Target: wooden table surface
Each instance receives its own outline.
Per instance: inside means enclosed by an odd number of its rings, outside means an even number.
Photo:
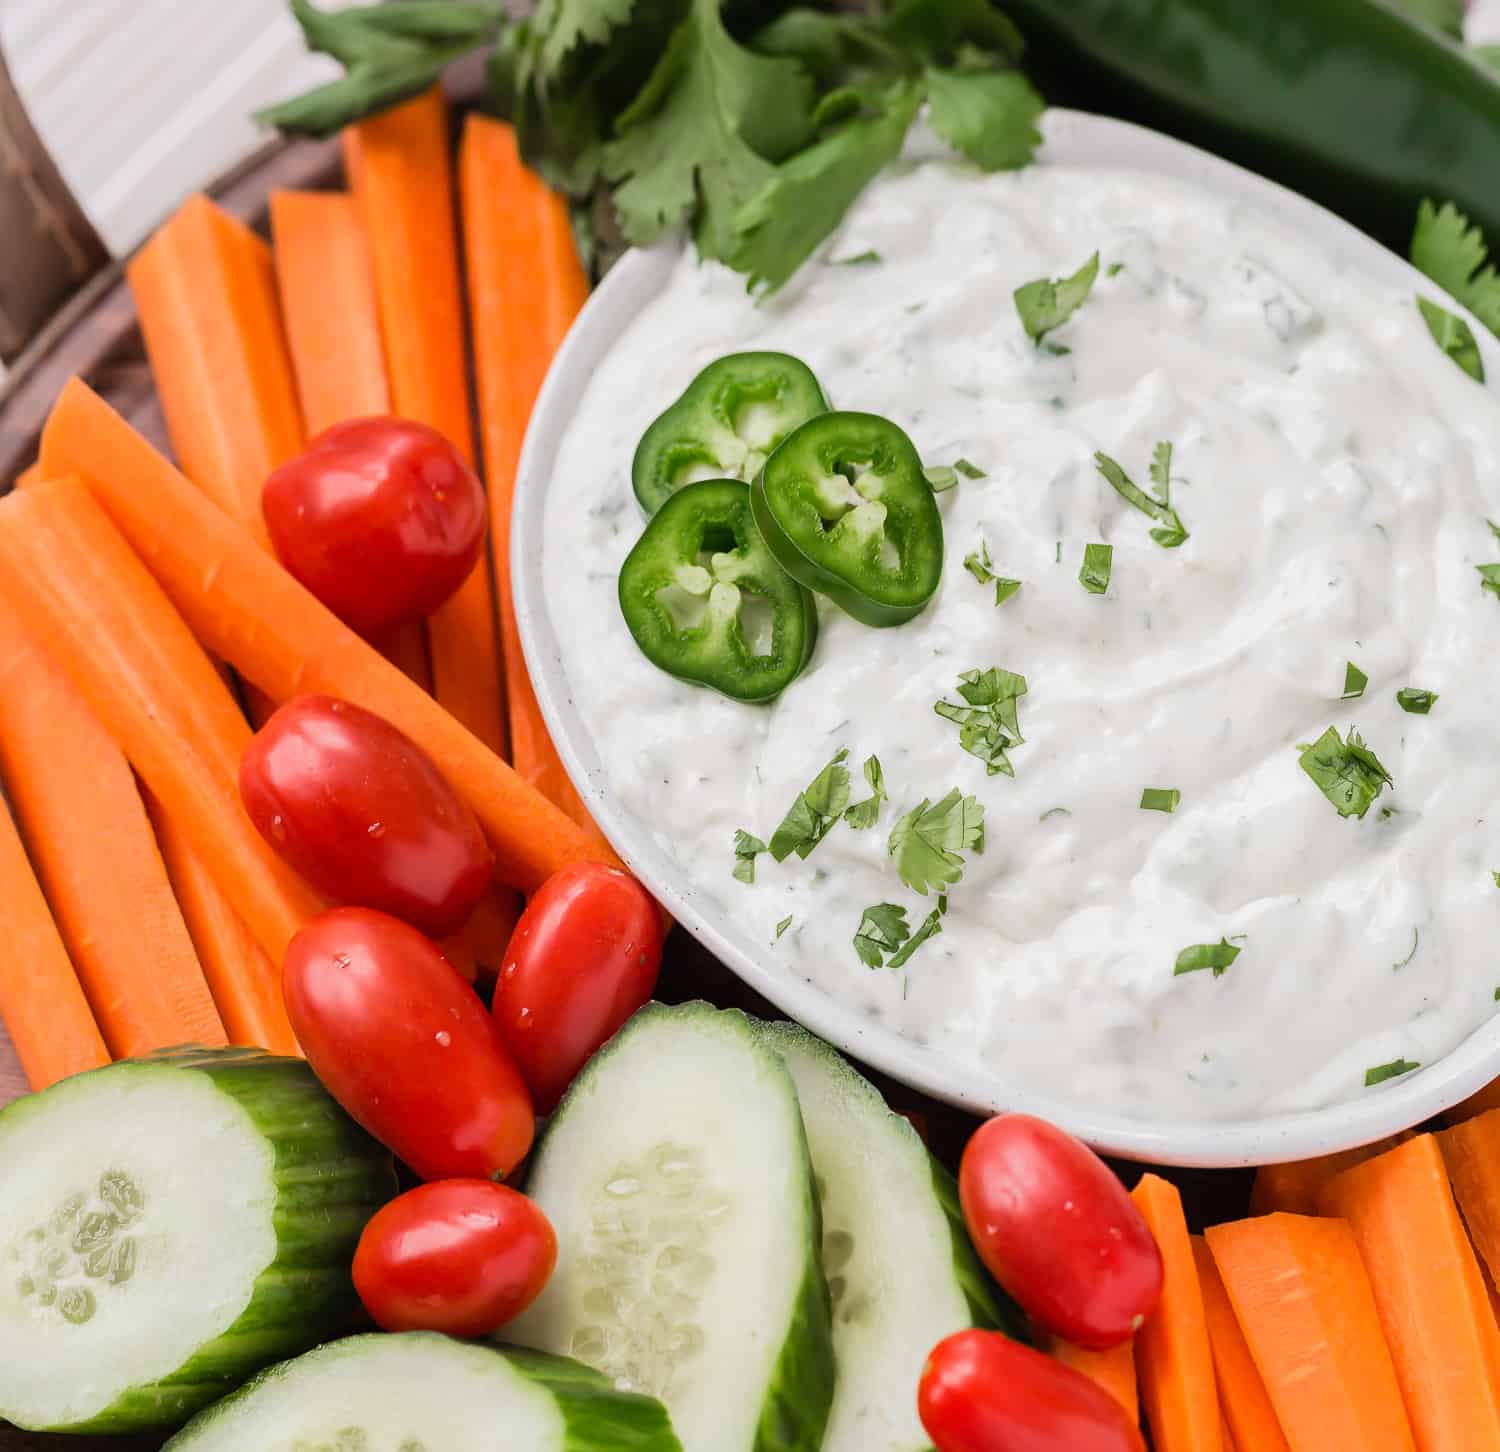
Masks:
[[[116,266],[100,276],[69,304],[13,371],[0,398],[0,494],[34,458],[39,430],[61,385],[74,373],[83,376],[144,434],[165,449],[165,432],[127,288]],[[263,230],[267,195],[275,187],[324,187],[342,184],[337,147],[331,143],[299,142],[268,149],[234,172],[214,192],[223,205]],[[699,997],[770,1017],[781,1016],[714,959],[682,929],[670,938],[659,994],[670,1002]],[[1244,1213],[1249,1172],[1169,1171],[1182,1189],[1191,1224],[1200,1225]],[[872,1073],[897,1108],[920,1114],[927,1125],[934,1153],[953,1166],[975,1121],[968,1115]],[[162,1438],[63,1438],[24,1433],[0,1423],[0,1452],[157,1452]],[[8,1039],[0,1025],[0,1106],[24,1091],[25,1085]],[[1134,1167],[1120,1166],[1126,1180],[1140,1172]]]

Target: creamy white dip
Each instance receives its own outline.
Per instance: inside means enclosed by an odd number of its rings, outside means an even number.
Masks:
[[[1216,1119],[1325,1104],[1365,1093],[1366,1070],[1399,1059],[1430,1065],[1493,1013],[1500,984],[1500,824],[1488,820],[1500,788],[1500,600],[1482,592],[1474,566],[1500,556],[1484,517],[1500,517],[1500,411],[1430,340],[1408,291],[1392,291],[1246,208],[1159,175],[1048,165],[986,178],[959,164],[928,162],[892,172],[863,196],[832,245],[778,297],[756,306],[736,275],[686,255],[591,379],[561,449],[545,510],[548,601],[572,692],[621,805],[653,830],[697,889],[723,906],[767,959],[906,1036],[1065,1100],[1145,1117]],[[836,404],[897,420],[929,465],[966,459],[987,473],[941,495],[948,563],[934,603],[908,626],[871,630],[823,600],[813,663],[773,705],[745,706],[668,678],[638,653],[615,599],[618,567],[644,526],[629,485],[631,454],[644,428],[711,359],[741,349],[782,349],[806,360]],[[986,806],[986,844],[952,892],[943,931],[897,972],[865,968],[851,941],[867,905],[904,904],[914,927],[934,905],[905,888],[886,849],[890,826],[908,808],[956,785]],[[873,831],[835,828],[807,860],[759,858],[753,887],[731,878],[736,827],[768,840],[797,793],[844,747],[860,801],[862,760],[878,754],[893,798]],[[1025,675],[1014,779],[990,775],[933,709],[965,670],[993,665]],[[1341,818],[1299,765],[1298,744],[1353,724],[1395,779],[1362,820]],[[1093,468],[1095,449],[1114,457],[1142,488],[1156,442],[1174,443],[1172,499],[1191,538],[1169,551]],[[1010,295],[1024,281],[1070,274],[1097,248],[1104,266],[1090,298],[1042,351],[1025,337]],[[1239,935],[1240,956],[1225,972],[1173,973],[1180,949]],[[1002,606],[961,565],[981,543],[1022,590]],[[1087,594],[1077,579],[1086,543],[1114,546],[1108,594]],[[1394,698],[1407,685],[1441,694],[1429,716],[1406,714]],[[1181,791],[1173,815],[1138,807],[1147,786]],[[1341,702],[1347,660],[1369,676],[1362,699]],[[830,265],[873,249],[877,264]]]

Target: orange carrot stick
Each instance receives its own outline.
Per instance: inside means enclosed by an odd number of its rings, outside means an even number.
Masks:
[[[168,813],[179,822],[265,950],[278,963],[289,939],[321,905],[317,897],[277,858],[253,827],[237,799],[237,765],[251,732],[223,682],[179,615],[84,486],[75,479],[56,479],[0,501],[0,594],[63,670]],[[157,515],[164,530],[176,535],[185,529],[188,515],[175,509]],[[247,557],[280,574],[240,530],[241,551]],[[213,512],[213,506],[177,475],[192,504]],[[197,569],[211,576],[216,568],[210,555],[200,555]],[[116,459],[117,478],[128,477]]]
[[[549,364],[588,295],[588,283],[574,246],[565,203],[522,164],[511,127],[473,115],[465,125],[460,157],[460,188],[468,270],[467,280],[484,457],[490,501],[492,540],[513,764],[520,774],[587,828],[592,824],[549,738],[526,670],[511,592],[510,527],[516,471],[527,424]]]
[[[1364,1265],[1349,1226],[1343,1221],[1277,1213],[1209,1228],[1205,1237],[1289,1447],[1299,1452],[1413,1452],[1414,1442]]]
[[[1161,1304],[1136,1335],[1136,1357],[1147,1421],[1157,1452],[1222,1452],[1221,1418],[1202,1294],[1178,1191],[1171,1183],[1147,1173],[1130,1194],[1154,1235],[1165,1265]]]
[[[1262,1215],[1279,1211],[1303,1215],[1317,1215],[1317,1199],[1324,1185],[1343,1171],[1383,1153],[1410,1138],[1410,1130],[1351,1150],[1305,1160],[1264,1166],[1257,1170],[1253,1184],[1250,1205],[1251,1215]]]
[[[280,313],[269,246],[246,227],[202,195],[187,200],[126,267],[171,441],[185,473],[266,544],[268,538],[259,507],[266,475],[304,447],[303,423]]]
[[[23,623],[20,612],[0,608],[0,760],[10,801],[95,1019],[113,1057],[128,1057],[186,1041],[223,1045],[226,1039],[159,854],[131,768],[77,691]],[[18,507],[44,496],[52,486],[41,485],[12,501]],[[33,558],[26,568],[46,568]]]
[[[76,378],[65,386],[43,433],[43,458],[51,473],[77,472],[143,560],[201,641],[278,700],[314,690],[348,699],[386,718],[427,750],[477,816],[495,852],[499,880],[528,892],[573,860],[617,861],[323,606],[273,561],[252,547],[249,535],[203,497],[95,393]]]
[[[1437,1141],[1426,1133],[1333,1179],[1321,1192],[1323,1211],[1346,1218],[1359,1246],[1420,1452],[1470,1452],[1479,1447],[1500,1447],[1500,1338],[1481,1272],[1461,1223]]]
[[[0,801],[0,896],[6,935],[5,951],[0,957],[0,1013],[30,1088],[36,1092],[67,1076],[109,1063],[109,1055],[10,815]]]
[[[397,413],[435,428],[474,462],[446,101],[436,89],[347,129],[343,134],[348,167],[370,250],[392,396]],[[427,623],[435,693],[452,714],[493,751],[504,755],[507,743],[501,703],[501,665],[488,563],[482,559],[460,590]]]
[[[14,487],[18,489],[30,487],[41,481],[43,477],[39,462],[34,462],[17,476],[14,482]]]
[[[1490,1111],[1437,1134],[1437,1138],[1453,1191],[1475,1249],[1488,1269],[1490,1282],[1495,1283],[1500,1276],[1500,1111]]]
[[[1235,1445],[1244,1452],[1287,1452],[1288,1445],[1209,1249],[1202,1236],[1191,1237],[1203,1297],[1221,1409],[1225,1424],[1233,1435]]]
[[[278,966],[271,961],[228,900],[183,831],[154,798],[147,794],[146,804],[169,877],[230,1043],[290,1056],[301,1054],[284,1008]]]
[[[1103,1352],[1080,1347],[1056,1337],[1049,1337],[1046,1348],[1053,1357],[1084,1375],[1113,1396],[1126,1411],[1133,1423],[1138,1423],[1140,1413],[1133,1339]]]

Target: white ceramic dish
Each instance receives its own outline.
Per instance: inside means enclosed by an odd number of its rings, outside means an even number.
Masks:
[[[531,423],[520,466],[512,533],[513,589],[523,645],[539,703],[569,773],[616,850],[682,924],[745,981],[791,1016],[856,1057],[926,1092],[982,1113],[1004,1108],[1037,1114],[1058,1123],[1104,1152],[1159,1163],[1219,1168],[1294,1159],[1350,1148],[1420,1122],[1467,1096],[1500,1073],[1500,1019],[1486,1024],[1442,1060],[1354,1101],[1311,1111],[1220,1123],[1137,1119],[1035,1093],[998,1070],[958,1063],[863,1017],[787,971],[763,942],[749,937],[683,878],[646,823],[624,810],[612,792],[593,742],[575,707],[548,609],[542,565],[543,497],[573,408],[593,370],[638,312],[663,286],[683,244],[676,240],[626,255],[594,294],[550,371]],[[1042,161],[1154,171],[1251,205],[1384,282],[1433,294],[1435,287],[1402,260],[1318,205],[1216,157],[1143,128],[1082,113],[1054,110],[1046,117]],[[1489,373],[1500,376],[1500,345],[1472,319]]]

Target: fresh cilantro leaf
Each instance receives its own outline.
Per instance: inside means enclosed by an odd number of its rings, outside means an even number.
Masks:
[[[859,831],[875,825],[881,805],[889,799],[879,758],[872,754],[865,762],[863,768],[864,777],[872,792],[871,796],[863,801],[849,806],[844,813],[844,818],[851,828]]]
[[[973,480],[987,478],[987,473],[963,457],[954,461],[953,467],[966,478]]]
[[[1425,715],[1429,713],[1433,705],[1439,698],[1438,693],[1414,687],[1406,687],[1398,690],[1396,694],[1397,701],[1401,708],[1408,713]]]
[[[1078,578],[1084,589],[1090,593],[1102,595],[1107,591],[1112,571],[1112,546],[1104,543],[1087,543],[1085,549],[1083,559]]]
[[[768,849],[774,860],[781,862],[794,852],[804,861],[838,821],[849,802],[849,772],[844,764],[848,755],[847,749],[839,751],[798,797],[772,836]]]
[[[957,470],[950,466],[925,466],[923,471],[925,479],[934,493],[940,493],[956,487],[958,480]]]
[[[766,844],[756,837],[741,829],[736,829],[734,837],[734,850],[735,862],[733,873],[735,879],[747,884],[753,884],[755,880],[755,858],[767,850]]]
[[[610,40],[613,33],[630,21],[637,0],[538,0],[533,13],[533,23],[538,37],[537,54],[539,74],[548,80],[562,76],[564,63],[575,50],[586,44],[603,45]]]
[[[1025,76],[1017,70],[967,70],[936,68],[927,69],[928,120],[935,134],[987,171],[1020,168],[1030,163],[1042,139],[1036,123],[1046,105]]]
[[[1484,235],[1450,202],[1439,208],[1426,199],[1420,205],[1410,249],[1410,259],[1416,267],[1464,305],[1493,332],[1500,333],[1500,277],[1489,261]]]
[[[734,269],[746,273],[751,291],[774,290],[783,284],[832,232],[857,196],[887,164],[897,157],[922,99],[921,86],[903,79],[862,99],[860,112],[836,130],[767,172],[744,194],[733,217],[734,239],[722,254]],[[695,0],[701,5],[715,0]]]
[[[1367,675],[1358,668],[1352,661],[1346,663],[1346,670],[1341,700],[1355,699],[1361,697],[1368,680]]]
[[[995,577],[995,605],[1000,606],[1019,591],[1022,587],[1022,580],[1004,577]]]
[[[773,941],[779,941],[791,924],[793,920],[792,915],[788,915],[777,923],[775,927],[775,936]]]
[[[901,818],[891,831],[888,847],[903,881],[913,890],[925,896],[931,887],[946,888],[961,880],[965,863],[960,853],[966,850],[982,852],[984,809],[977,799],[954,788],[935,804],[927,798]]]
[[[1150,537],[1165,548],[1176,548],[1190,537],[1176,511],[1170,505],[1170,472],[1172,445],[1165,440],[1156,445],[1150,470],[1151,478],[1160,491],[1160,498],[1153,497],[1134,483],[1117,462],[1101,452],[1096,452],[1094,459],[1096,469],[1119,495],[1139,511],[1158,521],[1162,527],[1150,530]]]
[[[1007,754],[1009,748],[1024,741],[1018,722],[1018,700],[1028,691],[1025,677],[993,666],[986,671],[970,670],[959,675],[957,688],[965,705],[940,700],[933,707],[937,714],[960,725],[960,748],[985,762],[988,775],[1015,775]]]
[[[1362,819],[1385,785],[1393,784],[1389,773],[1366,746],[1356,730],[1350,728],[1347,741],[1341,738],[1336,728],[1331,725],[1315,743],[1301,745],[1300,763],[1303,769],[1343,817],[1355,816]]]
[[[1013,64],[1020,61],[1025,43],[1014,22],[987,0],[899,0],[883,27],[883,38],[927,64],[992,65],[1007,61]]]
[[[992,562],[986,543],[982,538],[979,551],[971,553],[964,558],[964,568],[981,584],[987,584],[996,578],[991,570]]]
[[[1413,21],[1430,27],[1451,38],[1459,41],[1463,41],[1464,0],[1398,0],[1398,5]]]
[[[853,940],[854,947],[861,961],[869,968],[876,969],[885,966],[885,955],[896,951],[910,938],[910,931],[905,908],[891,903],[882,903],[865,909]]]
[[[1456,363],[1462,370],[1479,383],[1486,382],[1482,356],[1472,331],[1464,320],[1419,295],[1415,300],[1430,334],[1442,352]]]
[[[616,138],[604,149],[603,172],[618,185],[613,198],[625,236],[635,244],[651,242],[666,228],[690,218],[701,255],[729,260],[740,245],[738,216],[778,175],[773,161],[797,151],[811,136],[812,84],[799,64],[786,59],[759,55],[737,44],[725,27],[718,0],[690,0],[690,7],[639,95],[616,119]]]
[[[1211,968],[1213,977],[1218,978],[1232,965],[1242,951],[1240,947],[1231,943],[1224,937],[1218,942],[1192,945],[1181,950],[1177,956],[1174,969],[1174,976]]]
[[[345,74],[324,86],[257,113],[257,120],[287,132],[323,138],[334,134],[344,126],[416,96],[434,85],[451,61],[493,40],[504,19],[504,5],[492,0],[398,0],[378,6],[359,6],[336,12],[323,12],[307,0],[291,0],[291,9],[309,49],[330,55],[345,67]]]
[[[1041,279],[1027,283],[1015,290],[1013,296],[1016,309],[1026,333],[1035,343],[1040,344],[1044,337],[1067,321],[1089,295],[1099,271],[1099,253],[1095,254],[1070,278],[1053,280]]]
[[[871,249],[858,254],[842,258],[830,259],[830,265],[837,266],[854,266],[871,265],[880,263],[884,260],[878,251]]]
[[[1141,810],[1150,810],[1168,813],[1173,813],[1180,800],[1180,791],[1176,789],[1144,788],[1139,805]]]
[[[1413,941],[1410,951],[1404,959],[1392,965],[1394,971],[1398,971],[1408,965],[1416,955],[1419,942],[1419,928],[1413,927]]]
[[[1368,1068],[1365,1074],[1364,1083],[1366,1087],[1372,1087],[1392,1078],[1400,1076],[1421,1068],[1420,1063],[1399,1058],[1384,1064]]]
[[[1500,597],[1500,563],[1478,565],[1476,569],[1481,576],[1482,590]]]
[[[887,965],[891,969],[896,970],[902,968],[922,945],[942,932],[942,919],[946,911],[946,898],[940,898],[938,906],[932,910],[902,947],[891,957]]]

